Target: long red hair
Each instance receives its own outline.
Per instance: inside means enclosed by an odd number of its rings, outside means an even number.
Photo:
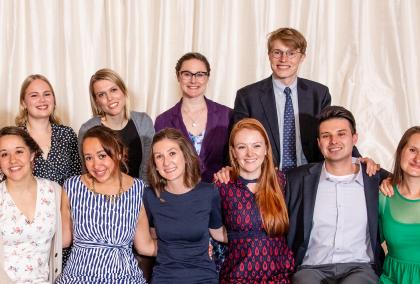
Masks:
[[[258,180],[256,191],[256,201],[259,209],[263,224],[263,226],[268,235],[272,236],[285,234],[288,230],[289,224],[287,209],[282,190],[277,173],[274,167],[271,147],[268,136],[262,124],[257,120],[250,118],[246,118],[237,122],[232,129],[229,140],[229,156],[231,164],[233,168],[232,177],[235,181],[238,178],[240,170],[239,165],[233,155],[235,138],[238,132],[244,129],[254,130],[259,132],[264,139],[267,151],[265,158],[261,166],[261,174]]]

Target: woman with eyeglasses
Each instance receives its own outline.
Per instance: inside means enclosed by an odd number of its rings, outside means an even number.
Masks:
[[[183,55],[178,61],[175,68],[177,78],[182,94],[181,100],[174,106],[157,117],[155,123],[155,130],[157,132],[165,128],[174,128],[180,130],[183,135],[193,146],[199,158],[201,177],[202,181],[211,183],[213,180],[213,175],[223,166],[227,164],[227,144],[229,132],[228,130],[232,114],[232,110],[205,97],[205,94],[210,74],[210,65],[206,57],[199,53],[191,52]],[[220,244],[213,242],[213,256],[218,272],[222,264],[225,247]]]
[[[204,182],[212,182],[214,173],[227,163],[226,155],[227,151],[226,145],[228,140],[228,129],[231,117],[231,109],[206,98],[205,95],[210,74],[210,65],[206,57],[199,53],[190,52],[183,55],[178,61],[175,68],[177,78],[182,94],[181,100],[174,106],[157,117],[155,123],[155,128],[156,132],[165,128],[174,128],[180,130],[187,139],[194,147],[199,157],[200,163],[201,177]]]

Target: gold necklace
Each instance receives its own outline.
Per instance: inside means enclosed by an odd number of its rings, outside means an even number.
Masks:
[[[92,181],[92,187],[90,190],[96,195],[100,194],[105,196],[106,200],[112,202],[110,203],[115,203],[123,192],[122,183],[122,176],[120,172],[119,177],[119,190],[117,194],[106,194],[98,193],[95,188],[95,181],[94,177],[91,177]]]

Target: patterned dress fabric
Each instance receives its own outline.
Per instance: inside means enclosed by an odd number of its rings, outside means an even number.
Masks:
[[[261,217],[259,211],[254,194],[248,188],[240,178],[235,181],[231,181],[227,184],[216,184],[219,188],[222,204],[222,214],[227,231],[229,240],[227,254],[220,273],[220,283],[290,283],[290,278],[294,270],[294,260],[292,252],[287,246],[285,236],[273,237],[269,237],[263,228]]]
[[[38,177],[45,178],[56,182],[62,185],[66,179],[72,176],[81,174],[81,163],[78,148],[78,142],[76,134],[70,127],[62,125],[52,124],[51,127],[51,147],[46,160],[41,155],[36,158],[34,164],[34,169],[33,174]]]
[[[391,197],[386,197],[381,193],[379,197],[379,223],[381,234],[381,239],[386,241],[388,251],[383,264],[383,269],[379,283],[384,284],[398,283],[403,284],[420,283],[420,199],[415,200],[406,198],[400,194],[398,187],[394,185],[394,195]]]
[[[55,199],[55,188],[51,181],[37,178],[37,193],[35,215],[31,223],[16,205],[6,188],[6,183],[5,181],[0,184],[0,195],[2,196],[0,204],[0,231],[4,244],[4,269],[10,278],[17,283],[49,283],[49,261],[52,239],[55,233],[55,218],[56,214]]]
[[[146,283],[136,260],[133,254],[132,247],[137,223],[142,202],[144,184],[140,179],[134,179],[133,186],[113,201],[103,195],[92,192],[82,183],[80,176],[75,176],[65,181],[64,188],[67,193],[69,200],[73,225],[73,246],[71,255],[63,272],[55,283],[76,283],[80,284],[87,283]]]

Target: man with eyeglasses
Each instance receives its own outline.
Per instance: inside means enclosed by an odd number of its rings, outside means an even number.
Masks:
[[[234,106],[233,122],[236,122],[245,117],[252,117],[260,121],[264,126],[269,136],[272,147],[274,161],[276,166],[285,171],[300,165],[324,160],[317,146],[317,117],[322,109],[331,104],[331,97],[327,87],[316,82],[297,77],[298,70],[305,57],[307,43],[302,34],[297,30],[290,28],[281,28],[270,33],[267,44],[269,59],[273,73],[270,77],[240,89],[237,93]]]

